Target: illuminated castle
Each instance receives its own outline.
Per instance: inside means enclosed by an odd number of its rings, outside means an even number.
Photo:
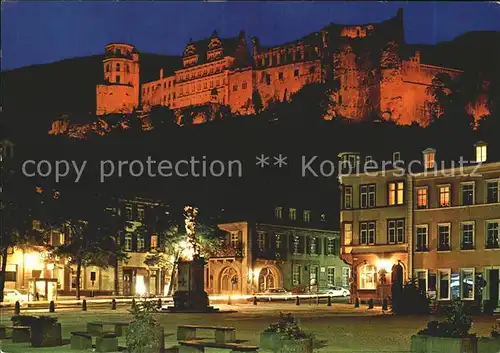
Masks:
[[[154,106],[167,106],[174,109],[217,103],[229,106],[233,113],[248,114],[255,112],[258,104],[265,108],[271,101],[283,101],[306,85],[312,83],[327,83],[333,88],[336,114],[347,118],[362,119],[374,113],[386,119],[393,119],[402,124],[409,124],[415,121],[426,124],[435,105],[427,90],[436,74],[444,72],[454,78],[462,71],[421,63],[419,52],[407,53],[408,48],[404,40],[403,13],[400,9],[395,17],[377,24],[349,25],[331,24],[296,41],[274,46],[264,46],[255,36],[251,40],[252,50],[250,50],[244,32],[240,32],[237,37],[221,39],[215,31],[210,38],[189,42],[183,52],[181,68],[168,72],[167,68],[160,70],[158,80],[139,84],[139,54],[132,45],[114,43],[108,45],[103,63],[105,84],[97,85],[97,114],[124,113],[139,109],[147,112]]]

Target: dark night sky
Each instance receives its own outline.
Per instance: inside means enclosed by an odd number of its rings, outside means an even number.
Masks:
[[[275,44],[292,40],[319,29],[331,22],[347,24],[377,22],[394,16],[399,7],[404,7],[405,36],[408,43],[432,43],[452,39],[464,32],[478,30],[500,30],[500,3],[434,2],[421,3],[373,2],[366,3],[356,2],[287,2],[236,2],[200,3],[134,2],[130,3],[116,2],[2,2],[2,70],[34,64],[45,63],[73,57],[102,53],[105,44],[115,41],[132,43],[142,52],[180,55],[190,37],[198,39],[210,36],[215,28],[221,36],[236,36],[240,30],[245,30],[248,37],[257,35],[263,44]]]

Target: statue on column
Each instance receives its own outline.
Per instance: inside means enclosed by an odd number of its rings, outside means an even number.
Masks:
[[[198,213],[198,208],[191,206],[185,206],[184,208],[185,226],[188,243],[189,243],[193,250],[193,257],[198,259],[199,255],[199,250],[197,245],[196,236],[196,224],[195,220]]]

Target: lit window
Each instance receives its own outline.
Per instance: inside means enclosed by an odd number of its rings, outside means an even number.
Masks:
[[[416,189],[417,191],[417,208],[420,209],[424,209],[428,208],[428,188],[426,187],[420,187]]]
[[[404,220],[389,220],[388,223],[388,239],[389,243],[393,244],[396,243],[403,243],[404,241]]]
[[[132,234],[130,233],[126,233],[125,236],[125,241],[124,245],[125,251],[131,251],[132,249]]]
[[[247,83],[248,82],[244,81],[242,83],[242,88],[243,90],[247,89]]]
[[[283,211],[282,207],[276,207],[275,210],[275,217],[278,219],[282,219],[282,211]]]
[[[473,205],[474,203],[474,182],[471,182],[467,183],[462,183],[461,185],[461,189],[462,205]]]
[[[259,250],[262,251],[265,249],[265,240],[266,234],[262,232],[259,232],[257,235],[257,245]]]
[[[426,225],[418,225],[416,228],[416,251],[422,252],[423,251],[428,251],[428,226]]]
[[[292,277],[293,285],[295,286],[300,285],[301,281],[301,266],[299,265],[294,265],[293,268],[292,273]]]
[[[448,270],[438,270],[438,274],[437,272],[438,278],[438,299],[443,300],[449,300],[450,298],[450,282],[451,272],[448,268]]]
[[[487,203],[495,203],[500,202],[499,194],[500,185],[500,181],[488,181],[486,186],[487,190]]]
[[[283,72],[279,72],[278,75],[278,79],[281,81],[283,81],[284,77]]]
[[[326,237],[327,243],[327,255],[335,255],[336,253],[336,243],[335,238],[329,237],[327,239]]]
[[[375,243],[375,222],[361,222],[360,225],[360,244],[363,245],[374,245]]]
[[[461,225],[461,248],[465,250],[474,249],[474,236],[475,231],[474,222],[463,222]]]
[[[389,190],[388,201],[389,205],[402,205],[404,201],[404,182],[393,182],[389,183]]]
[[[116,75],[116,83],[120,83],[121,82],[121,78],[120,75]]]
[[[294,72],[294,77],[299,77],[299,69],[295,69]]]
[[[279,234],[275,234],[275,240],[276,250],[281,249],[282,240],[282,236]]]
[[[376,289],[376,271],[374,266],[366,264],[366,265],[361,266],[360,270],[359,271],[359,284],[358,282],[359,289]]]
[[[240,236],[239,231],[235,231],[230,233],[230,241],[231,247],[235,248],[239,247],[240,240]]]
[[[476,146],[476,162],[478,163],[485,162],[487,159],[487,145],[483,143],[478,143]]]
[[[309,250],[310,254],[318,254],[318,238],[314,237],[311,237],[310,239]]]
[[[152,249],[156,249],[158,246],[158,236],[156,235],[152,235],[151,238],[150,248]]]
[[[300,237],[298,236],[293,236],[293,245],[292,243],[293,249],[293,254],[300,254]]]
[[[327,267],[327,282],[329,286],[333,286],[335,283],[335,268],[333,267]]]
[[[138,236],[137,234],[137,251],[143,251],[145,248],[145,240],[144,235],[139,234]]]
[[[125,214],[126,220],[132,220],[132,206],[131,204],[127,204],[125,207]]]
[[[307,210],[304,210],[303,217],[304,222],[309,223],[310,221],[311,215],[311,211]]]
[[[345,289],[346,288],[349,286],[351,274],[350,272],[350,268],[348,267],[342,267],[342,285]]]
[[[321,222],[326,222],[326,214],[322,213],[324,214],[321,214],[320,218]]]
[[[451,190],[450,186],[439,186],[439,206],[442,207],[450,207],[451,205]]]
[[[120,69],[120,63],[117,63],[116,66],[116,71],[118,71],[119,73]]]
[[[140,205],[142,206],[138,206],[137,211],[137,217],[139,221],[143,221],[145,217],[145,211],[144,206]]]
[[[344,245],[350,245],[352,244],[352,240],[353,230],[352,228],[353,224],[351,223],[344,223]]]
[[[446,251],[450,250],[450,236],[451,232],[450,231],[451,225],[449,224],[439,224],[438,227],[438,251]]]
[[[310,266],[310,285],[313,286],[317,286],[318,283],[317,278],[318,280],[318,266]]]
[[[351,209],[352,207],[352,193],[353,189],[352,186],[345,186],[344,189],[344,208],[347,209]]]
[[[472,267],[472,269],[461,269],[460,272],[460,281],[461,287],[460,285],[461,298],[464,300],[474,300],[475,282],[475,271]]]
[[[233,92],[239,91],[238,90],[238,86],[239,85],[235,84],[233,86]]]
[[[417,280],[417,284],[419,289],[425,293],[426,293],[428,289],[427,284],[427,277],[428,271],[426,270],[415,270],[415,276]]]
[[[360,198],[361,208],[371,208],[375,207],[376,201],[375,189],[375,185],[373,184],[371,185],[360,185]]]
[[[487,221],[486,224],[486,248],[499,248],[500,246],[499,238],[500,230],[500,220],[496,220],[494,221]]]
[[[424,165],[426,169],[433,169],[435,166],[435,151],[433,150],[428,150],[424,151]]]
[[[289,211],[289,219],[292,220],[296,220],[296,209],[294,208],[290,208]]]

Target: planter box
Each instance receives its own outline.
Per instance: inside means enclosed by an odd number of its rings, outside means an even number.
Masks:
[[[38,327],[33,326],[31,332],[31,345],[34,347],[53,347],[62,345],[62,341],[61,324],[56,322],[55,324]]]
[[[313,338],[307,339],[295,340],[286,338],[279,334],[275,332],[262,332],[260,338],[260,348],[270,350],[276,353],[313,353]]]
[[[438,337],[423,335],[414,335],[411,339],[411,353],[416,353],[478,353],[477,346],[477,337],[461,338],[456,338]]]
[[[479,337],[481,338],[478,338],[478,348],[477,352],[480,353],[496,353],[500,352],[500,338]]]

